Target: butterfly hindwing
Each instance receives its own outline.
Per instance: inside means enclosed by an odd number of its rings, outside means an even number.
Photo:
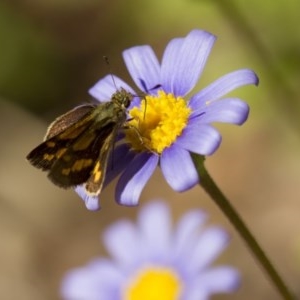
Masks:
[[[59,186],[66,188],[78,185],[88,181],[96,167],[97,167],[101,158],[101,152],[103,152],[103,148],[109,139],[112,143],[113,138],[114,125],[108,122],[105,126],[98,124],[94,124],[87,129],[84,134],[70,144],[66,149],[62,156],[58,158],[51,168],[48,176],[53,183]],[[105,163],[102,163],[98,171],[104,174],[102,166]],[[93,127],[99,126],[98,130]]]
[[[100,153],[97,161],[90,175],[85,184],[85,188],[86,192],[90,195],[99,195],[102,189],[106,174],[109,154],[113,148],[113,143],[115,142],[116,132],[117,134],[116,127],[114,127],[113,131],[110,136],[109,136],[105,139],[100,151]]]

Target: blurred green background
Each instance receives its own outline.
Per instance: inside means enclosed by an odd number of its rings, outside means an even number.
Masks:
[[[0,133],[1,140],[0,157],[0,224],[1,236],[0,259],[0,299],[59,299],[60,280],[68,269],[84,264],[93,257],[106,254],[99,236],[107,226],[120,218],[135,218],[138,208],[119,207],[114,201],[112,183],[101,196],[102,210],[98,212],[88,212],[74,192],[62,190],[51,184],[44,174],[29,165],[25,160],[26,154],[42,140],[48,124],[57,116],[90,98],[86,90],[110,70],[101,57],[108,55],[112,72],[131,83],[121,56],[123,50],[134,45],[151,44],[160,57],[168,41],[172,38],[185,35],[194,28],[204,29],[219,36],[199,84],[198,89],[227,72],[246,67],[254,69],[260,77],[260,87],[246,87],[232,93],[248,102],[251,108],[249,120],[242,128],[226,125],[217,125],[223,136],[223,143],[217,153],[207,159],[207,169],[244,218],[281,273],[300,298],[299,280],[300,276],[300,159],[300,83],[300,2],[296,0],[259,1],[199,0],[134,1],[74,0],[1,0],[0,5]],[[142,193],[140,204],[159,198],[165,199],[172,208],[175,221],[183,213],[192,208],[203,208],[211,215],[210,222],[226,227],[232,236],[232,243],[217,263],[232,264],[240,270],[243,284],[235,295],[219,295],[212,299],[281,299],[229,223],[199,186],[184,194],[177,194],[168,187],[158,169]]]

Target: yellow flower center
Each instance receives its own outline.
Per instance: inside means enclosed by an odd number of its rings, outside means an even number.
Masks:
[[[182,286],[181,281],[176,273],[172,270],[168,268],[164,267],[155,267],[151,266],[144,269],[138,272],[134,278],[130,280],[128,284],[125,287],[123,300],[156,300],[160,299],[167,300],[178,300],[180,297]]]
[[[185,127],[186,127],[191,110],[187,105],[186,101],[181,97],[176,97],[172,94],[166,94],[164,91],[160,90],[156,96],[148,95],[141,101],[140,107],[134,107],[129,111],[130,119],[128,129],[126,132],[126,138],[128,142],[135,151],[140,152],[149,150],[160,154],[164,151],[163,150],[171,145],[182,132]]]

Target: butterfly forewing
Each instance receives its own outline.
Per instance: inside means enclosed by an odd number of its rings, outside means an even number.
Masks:
[[[53,121],[48,128],[44,140],[50,139],[51,137],[55,136],[73,125],[77,126],[76,125],[76,123],[80,121],[85,119],[87,122],[87,116],[91,114],[94,110],[96,107],[96,105],[90,104],[83,104],[60,116]]]

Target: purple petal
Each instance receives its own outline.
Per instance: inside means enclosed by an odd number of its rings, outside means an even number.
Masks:
[[[216,37],[206,31],[198,30],[193,30],[183,39],[172,41],[170,43],[167,47],[166,51],[163,56],[161,70],[162,84],[166,91],[170,91],[177,96],[184,96],[193,88],[199,79],[216,38]],[[176,60],[173,59],[176,54],[178,56]]]
[[[195,110],[201,109],[206,106],[206,101],[213,101],[218,99],[222,97],[228,93],[242,86],[251,84],[258,85],[259,80],[256,74],[252,70],[246,69],[242,69],[227,74],[221,77],[193,96],[188,104]]]
[[[62,297],[67,300],[71,299],[82,298],[82,299],[86,298],[90,298],[95,295],[94,294],[94,290],[93,288],[94,286],[91,281],[88,275],[90,275],[89,274],[88,270],[84,269],[77,269],[72,271],[67,274],[63,280],[61,290]]]
[[[147,93],[156,86],[160,83],[160,68],[158,60],[153,50],[150,46],[137,46],[123,51],[123,57],[128,70],[131,76],[135,83],[139,88],[141,90]]]
[[[121,275],[118,269],[114,265],[106,260],[95,260],[83,267],[72,270],[67,273],[62,282],[61,291],[64,300],[85,299],[108,299],[106,300],[115,299],[112,297],[112,292],[114,292],[121,283]]]
[[[191,252],[189,257],[189,261],[186,263],[186,267],[189,272],[197,274],[199,270],[203,269],[213,262],[217,257],[224,249],[227,245],[229,239],[227,233],[223,229],[215,227],[210,227],[203,232],[197,242],[197,243]]]
[[[205,124],[198,124],[198,122],[191,122],[184,130],[181,135],[176,141],[176,145],[177,145],[189,151],[202,155],[209,155],[216,151],[219,146],[221,142],[221,135],[216,129],[209,125]]]
[[[177,61],[179,58],[180,51],[184,40],[183,38],[175,38],[170,41],[166,47],[163,56],[161,69],[162,85],[163,90],[167,93],[171,93],[173,92],[174,80],[174,74],[173,65],[177,65]]]
[[[90,95],[94,97],[96,99],[101,102],[105,102],[110,101],[111,98],[114,93],[122,88],[134,95],[135,95],[135,93],[133,89],[126,83],[121,79],[114,75],[110,74],[101,79],[91,88],[89,90]]]
[[[197,116],[199,123],[206,124],[214,122],[222,122],[240,125],[244,123],[247,120],[249,112],[249,107],[247,103],[237,98],[225,98],[225,99],[214,101],[207,104],[207,105],[204,111],[203,109],[201,114],[199,111],[194,111],[190,118]]]
[[[197,240],[199,235],[199,231],[204,224],[207,219],[207,215],[201,211],[192,211],[185,214],[180,220],[177,225],[174,236],[173,255],[178,258],[188,256],[190,251],[194,246]]]
[[[138,221],[138,225],[140,232],[141,240],[139,245],[143,245],[145,255],[149,257],[160,257],[160,259],[168,259],[170,252],[171,223],[170,217],[170,213],[168,207],[162,202],[153,202],[143,207],[139,214]]]
[[[121,204],[131,206],[137,205],[139,198],[141,192],[147,182],[153,173],[158,163],[159,156],[144,152],[136,156],[134,159],[124,172],[120,178],[116,188],[116,201]]]
[[[88,195],[85,188],[85,184],[81,185],[79,185],[75,187],[75,191],[81,198],[85,203],[86,206],[88,210],[95,211],[100,209],[99,196],[92,196]]]
[[[178,192],[182,192],[187,190],[191,188],[200,181],[199,180],[194,164],[188,151],[179,147],[175,143],[172,146],[164,150],[161,156],[161,162],[160,164],[162,172],[165,178],[168,183],[174,190]]]
[[[204,286],[208,293],[222,293],[231,292],[235,290],[239,287],[240,283],[240,278],[239,274],[234,268],[228,267],[222,266],[224,267],[219,267],[203,272],[200,276],[196,276],[194,286],[193,288],[197,288],[198,285]]]
[[[183,297],[184,300],[208,300],[210,299],[210,295],[207,292],[201,285],[201,283],[198,283],[200,284],[194,286],[188,285],[190,286],[186,289],[185,289]]]
[[[118,263],[125,267],[136,261],[139,255],[140,241],[137,232],[136,228],[131,222],[127,221],[121,221],[108,228],[105,232],[104,237],[104,242],[108,251]],[[124,245],[126,245],[126,252],[124,249]]]

